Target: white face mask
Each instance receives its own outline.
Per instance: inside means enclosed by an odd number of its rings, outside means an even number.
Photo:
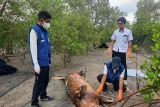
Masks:
[[[50,28],[50,23],[44,22],[42,25],[43,27],[47,29]]]

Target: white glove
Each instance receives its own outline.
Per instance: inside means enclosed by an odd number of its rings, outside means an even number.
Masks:
[[[40,66],[39,65],[35,65],[34,68],[35,72],[39,74],[40,74]]]
[[[128,84],[127,80],[124,80],[124,85],[127,85]]]

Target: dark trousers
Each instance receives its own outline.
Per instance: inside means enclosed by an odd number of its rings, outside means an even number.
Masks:
[[[112,58],[116,56],[120,57],[121,59],[121,63],[124,67],[125,69],[124,80],[127,80],[127,70],[126,57],[126,53],[119,52],[113,51],[112,52]]]
[[[38,104],[38,99],[40,95],[40,98],[42,98],[46,96],[47,94],[46,90],[48,85],[49,79],[49,70],[50,70],[49,66],[45,66],[47,67],[40,67],[41,71],[40,69],[40,74],[35,73],[35,81],[33,89],[32,98],[32,100],[31,105],[35,105]]]
[[[119,80],[117,81],[112,82],[114,90],[117,91],[119,90]],[[97,76],[97,80],[98,80],[100,84],[102,79],[102,78],[104,74],[101,74]],[[107,84],[105,82],[103,89],[103,91],[106,91],[107,89]],[[124,84],[123,86],[123,91],[127,90],[126,89],[126,86]],[[107,78],[106,81],[106,82],[111,83]]]

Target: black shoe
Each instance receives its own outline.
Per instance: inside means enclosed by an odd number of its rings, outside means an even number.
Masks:
[[[53,99],[54,98],[47,96],[43,96],[45,97],[40,97],[40,100],[43,101],[52,101]]]
[[[31,105],[31,107],[42,107],[38,104],[34,105]]]

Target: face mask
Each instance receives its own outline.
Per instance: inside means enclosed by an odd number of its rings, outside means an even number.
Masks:
[[[50,28],[50,23],[48,23],[44,22],[42,25],[43,27],[47,29]]]

